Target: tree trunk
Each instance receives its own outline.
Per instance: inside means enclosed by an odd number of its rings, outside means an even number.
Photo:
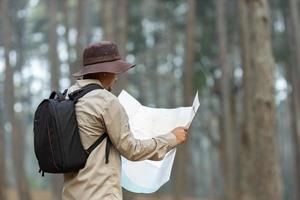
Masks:
[[[0,153],[1,151],[0,158],[0,199],[6,199],[5,193],[6,185],[6,176],[5,157],[6,153],[5,149],[5,145],[4,128],[4,119],[3,115],[4,111],[3,110],[3,105],[1,101],[0,103]],[[1,100],[2,102],[2,99]]]
[[[123,194],[123,200],[132,200],[136,199],[135,194],[124,189],[122,190]]]
[[[168,98],[168,103],[171,108],[175,108],[177,104],[176,97],[176,93],[177,87],[176,89],[176,84],[175,71],[176,65],[175,67],[174,59],[176,52],[175,53],[176,38],[176,34],[174,34],[175,32],[174,24],[170,24],[168,30],[169,35],[168,40],[168,53],[169,51],[172,56],[171,59],[171,70],[169,84],[170,82],[170,88]]]
[[[155,107],[159,107],[160,105],[160,97],[159,93],[160,89],[160,83],[159,85],[160,79],[158,72],[158,67],[157,65],[158,63],[156,59],[152,60],[153,58],[157,58],[157,53],[156,51],[152,51],[147,55],[146,56],[149,64],[146,66],[152,66],[150,70],[150,68],[148,68],[149,79],[150,78],[152,85],[151,83],[151,88],[153,92],[154,101],[153,102],[155,105]]]
[[[17,121],[14,110],[15,99],[14,88],[14,75],[13,77],[14,72],[12,67],[10,64],[9,54],[12,48],[11,28],[11,24],[9,16],[9,9],[7,0],[2,0],[1,3],[1,16],[3,24],[4,49],[5,61],[5,78],[4,93],[6,94],[4,97],[5,108],[6,110],[8,122],[11,124],[12,148],[13,163],[13,167],[16,180],[17,188],[19,199],[24,200],[30,200],[30,194],[24,168],[24,145],[23,143],[24,139],[20,129],[18,128],[19,124]]]
[[[117,3],[117,21],[116,19],[117,25],[117,32],[116,30],[117,35],[117,39],[116,39],[119,46],[118,47],[120,48],[118,48],[122,57],[125,58],[127,53],[126,46],[128,38],[127,30],[128,24],[128,0],[118,0]]]
[[[21,71],[25,61],[24,58],[24,40],[24,36],[26,20],[25,16],[24,18],[15,19],[16,21],[16,26],[15,24],[16,32],[16,38],[17,42],[16,46],[17,60],[16,67],[16,71]]]
[[[184,75],[184,88],[183,86],[184,92],[184,101],[185,105],[191,105],[193,98],[193,83],[194,49],[195,37],[194,30],[195,24],[196,0],[188,0],[187,2],[188,6],[187,15],[186,38],[186,52],[185,56]],[[187,168],[186,162],[188,159],[188,145],[185,145],[178,148],[177,155],[175,171],[176,172],[175,177],[175,200],[181,200],[185,198],[187,187],[185,187],[187,184],[187,172],[186,168]]]
[[[282,199],[282,192],[278,159],[277,139],[276,132],[276,114],[274,78],[275,64],[273,58],[271,47],[270,32],[269,27],[270,25],[268,13],[268,0],[254,0],[248,1],[248,5],[251,10],[250,21],[251,19],[250,32],[252,45],[251,54],[254,68],[253,72],[256,79],[254,83],[255,88],[254,95],[254,109],[256,141],[255,156],[255,165],[253,166],[256,170],[256,180],[255,184],[256,196],[256,200],[278,200]]]
[[[298,0],[289,0],[289,4],[291,28],[293,35],[292,34],[293,47],[292,52],[294,52],[295,56],[294,58],[296,63],[296,71],[299,76],[300,72],[300,39],[299,35],[300,33],[299,14],[299,4]],[[300,87],[296,88],[299,90],[298,93],[300,92]],[[298,80],[298,85],[300,84],[300,80]],[[299,99],[298,100],[299,102]]]
[[[5,142],[4,121],[4,115],[5,117],[4,110],[4,104],[3,106],[4,100],[4,98],[3,95],[1,99],[0,97],[0,152],[2,152],[0,155],[0,199],[6,199],[5,191],[6,187],[6,165],[5,158],[6,154],[5,147]],[[2,0],[0,2],[0,10],[2,13],[2,7],[3,5]],[[0,14],[0,17],[3,18],[6,16]],[[3,89],[1,92],[4,93]],[[3,82],[0,83],[3,84]]]
[[[59,60],[57,52],[57,48],[58,42],[56,30],[57,28],[57,0],[53,0],[49,1],[50,6],[49,19],[49,58],[51,77],[51,89],[54,90],[58,90],[59,88],[60,69]]]
[[[299,193],[300,189],[300,143],[299,139],[300,131],[300,118],[299,114],[300,110],[299,99],[300,101],[299,92],[299,82],[298,78],[300,65],[300,60],[299,56],[300,50],[299,39],[298,34],[300,34],[298,16],[299,18],[298,9],[293,8],[299,4],[294,0],[290,0],[290,6],[289,10],[284,13],[285,17],[285,25],[287,34],[288,42],[287,47],[289,50],[289,61],[286,68],[287,70],[287,79],[289,83],[292,87],[292,90],[289,97],[290,113],[292,136],[292,143],[294,143],[295,159],[295,176],[296,174],[295,182],[296,188],[295,193],[296,199],[299,199],[300,195]]]
[[[69,34],[70,30],[69,23],[69,11],[68,0],[63,0],[63,23],[65,28],[65,32],[64,36],[65,42],[67,49],[67,62],[69,69],[69,76],[70,82],[72,79],[72,64],[70,55],[71,53],[71,45],[69,39]]]
[[[300,176],[300,151],[299,130],[299,110],[300,112],[299,106],[297,86],[297,74],[295,71],[296,66],[294,65],[289,65],[287,71],[287,79],[292,87],[292,90],[289,97],[290,116],[291,122],[290,120],[291,125],[292,135],[292,139],[291,144],[292,142],[294,147],[295,163],[295,185],[296,185],[295,189],[295,193],[296,199],[299,199]]]
[[[49,13],[49,57],[51,77],[51,89],[54,90],[59,90],[60,68],[60,64],[57,51],[58,42],[58,38],[56,30],[57,28],[57,0],[50,0],[49,3],[50,12]],[[63,184],[62,176],[60,175],[53,175],[52,184],[52,188],[55,199],[61,199],[61,196]]]
[[[231,78],[232,70],[228,62],[228,47],[227,42],[228,38],[227,36],[226,25],[225,0],[216,0],[217,20],[217,33],[219,45],[219,60],[221,68],[222,73],[221,82],[221,96],[222,112],[221,119],[223,122],[223,130],[221,135],[222,143],[223,143],[221,151],[225,154],[222,158],[223,168],[224,184],[225,200],[235,200],[235,190],[236,186],[235,181],[235,171],[235,146],[236,148],[235,139],[235,132],[233,128],[233,121],[231,99],[232,98],[231,91]]]
[[[116,36],[116,40],[120,54],[123,59],[126,59],[127,51],[126,47],[128,38],[127,30],[128,24],[128,0],[118,0],[117,3],[117,19],[116,21],[117,25]],[[117,94],[121,92],[122,89],[127,89],[128,85],[128,75],[129,74],[125,73],[120,76],[119,77],[117,86],[116,91]]]
[[[136,84],[138,88],[139,94],[139,102],[143,105],[148,105],[147,92],[146,76],[144,72],[143,72],[138,69],[137,70],[137,74],[135,78],[137,79],[137,84]],[[140,63],[146,63],[146,55],[142,54],[144,55],[141,55]]]
[[[77,33],[76,38],[76,42],[75,46],[76,52],[76,57],[75,61],[72,66],[72,68],[71,75],[79,70],[82,63],[82,58],[83,50],[85,42],[84,30],[85,26],[84,25],[85,19],[84,19],[86,15],[85,13],[86,11],[86,4],[88,3],[82,0],[77,0],[77,12],[76,29]]]
[[[239,3],[240,35],[241,36],[240,41],[242,61],[243,73],[243,90],[244,88],[243,104],[244,110],[245,108],[243,119],[243,125],[240,140],[241,146],[240,153],[240,181],[238,198],[242,200],[255,200],[255,193],[254,189],[255,183],[254,177],[255,178],[256,169],[253,167],[255,163],[254,161],[255,137],[254,114],[253,110],[254,94],[254,86],[255,80],[253,74],[254,69],[251,63],[251,52],[249,28],[250,24],[248,17],[249,13],[246,2],[248,0],[240,0]]]
[[[186,37],[186,50],[185,61],[184,82],[184,103],[187,105],[191,104],[193,99],[193,79],[194,67],[193,69],[194,61],[194,50],[195,36],[194,32],[195,22],[195,11],[196,1],[194,0],[188,0],[188,7],[187,16]]]
[[[115,28],[115,24],[114,15],[113,10],[114,12],[114,5],[115,1],[113,0],[102,0],[102,7],[101,7],[103,23],[104,31],[104,40],[116,41],[114,40],[116,40],[115,32],[116,34]]]

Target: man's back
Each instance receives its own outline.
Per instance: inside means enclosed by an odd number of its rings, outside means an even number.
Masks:
[[[65,180],[63,192],[63,199],[122,199],[122,191],[120,185],[120,155],[112,145],[109,154],[109,162],[105,165],[105,148],[107,140],[105,139],[90,155],[87,161],[86,166],[77,173],[70,173],[64,175]],[[96,90],[89,93],[78,101],[76,105],[76,112],[78,124],[79,127],[81,140],[84,147],[86,149],[99,137],[106,131],[101,118],[101,114],[104,110],[105,103],[111,100],[112,94],[105,90]],[[69,89],[68,93],[76,90],[88,84],[95,83],[100,84],[100,82],[96,80],[78,80],[76,84]]]
[[[128,123],[128,118],[123,108],[116,97],[105,89],[101,90],[94,90],[83,97],[76,103],[76,114],[82,143],[85,149],[89,147],[94,141],[104,133],[107,132],[110,139],[113,145],[110,149],[109,156],[109,162],[105,164],[105,155],[106,139],[90,154],[85,167],[76,173],[64,174],[65,180],[63,192],[63,200],[74,199],[81,199],[122,200],[121,177],[121,163],[120,154],[131,160],[143,160],[145,159],[158,160],[162,159],[167,152],[177,145],[176,137],[171,133],[152,139],[146,140],[136,140],[131,133]],[[85,80],[77,80],[76,84],[69,89],[68,93],[76,90],[88,84],[94,83],[102,85],[99,80],[87,79]]]

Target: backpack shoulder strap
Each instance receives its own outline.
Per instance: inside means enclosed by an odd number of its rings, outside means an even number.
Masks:
[[[102,136],[98,138],[86,151],[88,155],[103,141],[107,136],[107,134],[105,133],[101,135]]]
[[[107,133],[104,133],[86,150],[87,155],[91,155],[90,154],[106,137],[107,139],[107,141],[105,151],[105,163],[107,164],[109,161],[109,156],[111,145],[112,145]]]
[[[88,93],[94,90],[99,89],[103,89],[100,85],[96,84],[89,84],[85,86],[80,89],[73,92],[69,94],[69,98],[72,100],[76,103],[78,100],[79,99]]]
[[[88,84],[80,89],[73,92],[69,94],[69,98],[75,102],[79,101],[77,100],[93,90],[98,89],[103,89],[100,85],[96,84]],[[106,137],[107,139],[107,140],[105,152],[105,163],[107,164],[109,161],[109,154],[111,146],[112,145],[107,133],[104,133],[86,150],[87,155],[91,155],[90,154]]]

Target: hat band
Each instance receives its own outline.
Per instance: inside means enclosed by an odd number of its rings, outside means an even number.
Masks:
[[[83,64],[84,66],[88,65],[97,64],[95,63],[109,62],[117,60],[119,60],[122,58],[118,55],[117,55],[113,57],[110,55],[105,55],[95,58],[84,59]]]

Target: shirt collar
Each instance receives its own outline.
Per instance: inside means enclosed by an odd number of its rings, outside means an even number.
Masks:
[[[96,79],[78,79],[80,80],[76,80],[76,86],[77,84],[79,88],[80,86],[80,88],[85,86],[89,84],[97,84],[101,86],[103,89],[104,87],[100,81]]]

